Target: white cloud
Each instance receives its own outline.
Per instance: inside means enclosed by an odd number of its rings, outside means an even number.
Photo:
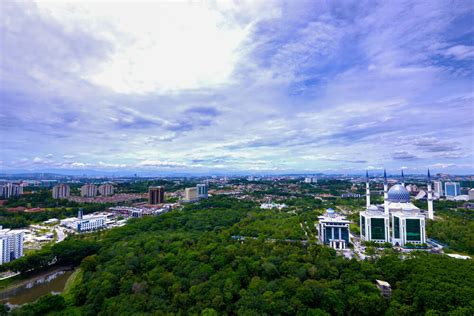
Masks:
[[[67,29],[84,29],[112,43],[115,51],[96,69],[92,69],[87,73],[83,74],[83,78],[93,83],[110,88],[121,93],[143,93],[172,90],[201,88],[229,83],[231,74],[239,57],[238,47],[250,32],[250,23],[244,26],[228,20],[222,13],[208,5],[198,2],[164,2],[128,3],[76,2],[69,3],[59,2],[38,2],[43,16],[50,16],[62,23]]]

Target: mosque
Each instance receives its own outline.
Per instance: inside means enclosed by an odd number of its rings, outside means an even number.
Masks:
[[[382,243],[390,242],[395,246],[403,246],[408,243],[415,244],[421,244],[426,243],[426,233],[425,226],[426,218],[434,219],[433,202],[433,196],[430,173],[428,169],[428,210],[421,210],[410,202],[410,195],[405,187],[403,174],[402,170],[402,182],[394,185],[389,189],[387,179],[386,172],[384,169],[384,203],[380,205],[370,205],[370,186],[368,172],[366,172],[366,210],[360,213],[361,240]]]

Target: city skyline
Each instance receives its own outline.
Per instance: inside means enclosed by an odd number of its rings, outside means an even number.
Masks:
[[[210,173],[361,173],[365,170],[404,170],[408,174],[425,174],[428,167],[433,173],[474,174],[473,60],[474,3],[461,0],[454,5],[445,1],[413,2],[307,2],[253,1],[235,4],[230,2],[206,3],[85,3],[5,2],[1,4],[0,115],[2,142],[0,150],[0,172],[43,171],[81,172],[91,170],[107,173],[125,171],[136,172],[205,174]]]

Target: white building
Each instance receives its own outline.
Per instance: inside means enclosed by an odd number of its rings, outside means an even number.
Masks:
[[[438,198],[444,196],[443,184],[442,181],[435,181],[433,182],[434,190],[434,195]]]
[[[55,185],[52,190],[52,197],[55,199],[64,199],[69,197],[70,195],[70,189],[69,185],[65,184],[62,183],[62,184]]]
[[[317,178],[315,177],[305,177],[304,182],[307,183],[317,183]]]
[[[95,197],[97,194],[97,186],[93,184],[86,184],[81,187],[81,196],[84,197]]]
[[[426,218],[434,219],[433,200],[433,193],[431,187],[431,180],[428,170],[428,191],[427,195],[428,203],[428,211],[421,210],[410,202],[410,194],[402,184],[395,184],[388,191],[388,184],[386,174],[384,171],[384,204],[380,205],[369,205],[366,210],[360,213],[360,221],[361,239],[367,241],[373,241],[379,243],[389,242],[396,246],[403,246],[408,243],[415,244],[422,244],[426,243],[426,235],[425,226]]]
[[[7,183],[0,186],[0,192],[1,198],[7,199],[11,197],[17,197],[23,194],[23,186],[16,184],[11,183]]]
[[[191,202],[192,201],[196,201],[198,198],[197,193],[197,189],[196,187],[193,187],[189,188],[185,188],[185,198],[184,196],[185,201]]]
[[[197,197],[200,198],[208,198],[208,188],[207,184],[197,184],[196,188],[197,190]]]
[[[288,206],[285,204],[272,203],[274,202],[270,203],[262,203],[260,206],[261,209],[276,209],[274,208],[281,210],[284,208],[285,208]]]
[[[8,229],[3,229],[0,225],[0,264],[6,263],[23,256],[23,251],[24,233],[21,231],[16,231]]]
[[[469,200],[472,200],[470,201],[474,200],[474,189],[472,188],[471,188],[468,193]]]
[[[350,240],[350,221],[344,216],[337,214],[333,209],[329,208],[323,216],[318,216],[319,221],[317,226],[319,243],[323,244],[328,245],[333,248],[339,250],[345,249],[349,246]]]
[[[98,192],[103,196],[109,196],[114,194],[114,187],[113,185],[109,183],[107,183],[100,185],[98,188]]]
[[[78,232],[82,232],[91,231],[107,227],[106,226],[106,215],[88,215],[82,216],[82,212],[79,212],[78,218],[68,218],[61,221],[61,225],[74,230]]]

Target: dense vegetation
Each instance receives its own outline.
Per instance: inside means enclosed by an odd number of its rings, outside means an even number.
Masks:
[[[196,204],[186,206],[182,211],[136,220],[124,227],[89,236],[89,241],[81,241],[77,249],[62,255],[76,262],[86,254],[81,264],[82,281],[69,292],[67,298],[49,296],[13,312],[20,315],[50,314],[59,315],[134,315],[151,314],[155,315],[180,314],[223,315],[227,314],[250,315],[272,314],[299,315],[472,315],[474,311],[474,264],[470,261],[452,259],[444,256],[419,253],[404,261],[394,255],[388,255],[377,261],[348,260],[336,255],[334,250],[314,244],[306,245],[299,243],[267,241],[263,238],[249,239],[243,242],[230,238],[237,231],[254,228],[247,221],[252,216],[264,226],[287,220],[279,215],[273,219],[265,212],[262,218],[255,215],[258,211],[253,203],[218,197]],[[375,279],[387,280],[393,285],[392,299],[384,299],[374,284]],[[72,258],[74,252],[81,254]]]

